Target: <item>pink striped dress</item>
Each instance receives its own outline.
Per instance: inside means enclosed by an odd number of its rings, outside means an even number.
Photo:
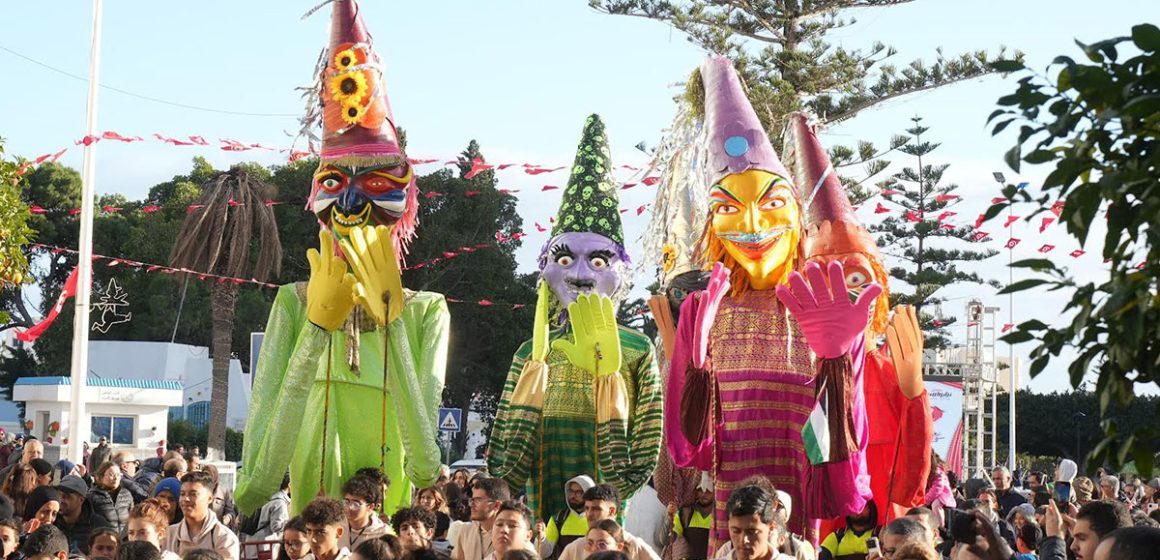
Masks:
[[[778,490],[786,491],[793,500],[789,528],[796,534],[804,534],[810,514],[821,510],[861,510],[870,495],[864,453],[858,452],[847,461],[811,467],[806,455],[801,433],[815,400],[815,360],[797,322],[777,299],[774,291],[748,291],[738,296],[725,296],[711,329],[708,367],[716,384],[713,425],[709,437],[694,446],[681,429],[681,399],[691,358],[693,327],[691,320],[679,323],[666,394],[665,435],[675,464],[708,470],[714,474],[716,501],[715,535],[719,542],[728,540],[726,504],[730,494],[742,481],[757,474],[768,478]],[[861,397],[862,360],[855,361],[855,425],[863,451],[867,440],[864,402]],[[695,317],[700,297],[688,297],[681,309],[681,319]],[[859,343],[851,355],[860,356],[863,348]]]

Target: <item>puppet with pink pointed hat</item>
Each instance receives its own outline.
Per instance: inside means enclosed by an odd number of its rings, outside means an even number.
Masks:
[[[708,217],[699,248],[702,264],[714,268],[707,289],[690,296],[682,304],[666,391],[665,437],[675,464],[711,471],[718,505],[726,504],[731,492],[751,476],[765,476],[797,504],[788,520],[792,532],[802,533],[808,520],[860,514],[871,496],[862,456],[866,440],[865,414],[857,384],[864,362],[863,343],[870,305],[881,289],[873,283],[852,303],[843,286],[832,293],[827,284],[844,276],[840,263],[827,268],[805,267],[805,275],[798,273],[804,217],[800,188],[778,158],[729,59],[714,57],[706,61],[690,81],[690,98],[703,105],[700,113],[705,130],[706,179],[700,188],[708,190]],[[727,538],[727,513],[719,506],[714,531],[718,541]]]
[[[863,389],[869,424],[869,441],[866,447],[866,457],[873,495],[878,508],[880,526],[901,515],[911,507],[923,505],[930,465],[933,430],[929,400],[922,381],[923,338],[912,306],[896,306],[892,318],[889,313],[888,275],[876,243],[854,213],[845,190],[816,134],[816,126],[806,114],[794,114],[785,135],[787,158],[802,191],[806,218],[804,256],[806,263],[840,262],[845,272],[845,286],[851,293],[860,293],[871,281],[883,286],[883,292],[877,299],[866,335],[866,362]],[[878,347],[878,339],[885,336],[889,346]]]
[[[411,504],[411,486],[428,487],[439,476],[441,455],[435,438],[449,339],[449,312],[442,294],[406,290],[401,286],[400,261],[415,230],[418,198],[414,175],[400,144],[387,97],[382,65],[356,0],[333,0],[330,45],[322,56],[317,88],[303,129],[313,137],[312,128],[322,123],[320,159],[307,204],[320,225],[319,248],[309,250],[310,281],[281,287],[273,303],[256,369],[243,451],[244,469],[235,496],[243,513],[255,512],[275,492],[288,468],[291,476],[291,512],[298,512],[318,493],[341,497],[343,484],[362,468],[380,469],[393,481],[379,505],[388,513]]]

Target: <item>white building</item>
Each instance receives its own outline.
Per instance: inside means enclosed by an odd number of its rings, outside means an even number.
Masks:
[[[207,347],[161,342],[96,340],[90,342],[88,383],[94,387],[110,388],[120,383],[144,387],[176,387],[180,394],[167,412],[202,426],[208,419],[210,394],[212,387],[212,361]],[[231,360],[227,416],[227,427],[242,431],[245,426],[251,390],[251,375],[243,373],[239,360]],[[10,403],[0,403],[0,425],[10,430],[18,425],[18,409]],[[41,419],[28,408],[25,420],[33,420],[33,434],[40,435]],[[88,399],[89,412],[100,406],[112,404],[95,399]],[[164,428],[168,417],[162,415],[159,428]],[[14,396],[14,401],[27,400]],[[162,385],[149,385],[156,382]]]
[[[149,450],[154,449],[167,438],[167,425],[170,408],[182,405],[182,386],[178,381],[90,378],[84,392],[93,440],[104,435],[114,446]],[[30,432],[46,443],[46,456],[65,455],[64,438],[70,419],[71,377],[24,377],[17,380],[13,389],[13,400],[25,403],[25,420],[32,423]]]

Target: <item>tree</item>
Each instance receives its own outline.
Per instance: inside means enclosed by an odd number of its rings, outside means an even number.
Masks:
[[[404,286],[416,290],[434,291],[463,301],[451,304],[451,345],[449,350],[444,401],[446,406],[464,409],[465,413],[473,409],[487,421],[492,418],[513,356],[519,345],[530,336],[535,295],[535,275],[518,275],[515,256],[520,241],[507,241],[521,231],[522,220],[516,212],[516,198],[499,191],[493,171],[484,171],[466,179],[474,160],[485,161],[474,139],[462,154],[458,177],[448,168],[418,178],[420,190],[419,229],[406,261],[413,266],[439,259],[437,263],[403,271]],[[466,450],[466,431],[461,431],[454,441],[455,452],[462,455]]]
[[[1058,290],[1072,295],[1054,326],[1035,319],[1024,322],[1002,339],[1011,344],[1038,341],[1031,353],[1030,375],[1037,376],[1066,348],[1078,354],[1067,367],[1074,388],[1094,371],[1105,437],[1088,456],[1089,465],[1110,462],[1115,468],[1133,458],[1141,475],[1151,476],[1157,411],[1151,424],[1128,431],[1113,418],[1135,401],[1135,384],[1154,386],[1160,382],[1160,212],[1160,28],[1150,24],[1133,26],[1130,37],[1115,37],[1088,45],[1078,42],[1088,64],[1060,55],[1052,64],[1060,69],[1053,79],[1029,71],[1019,62],[996,64],[997,71],[1024,73],[1014,93],[1001,97],[989,120],[996,135],[1013,124],[1020,126],[1016,143],[1004,159],[1017,172],[1023,163],[1053,166],[1036,195],[1008,184],[1004,191],[1009,202],[993,205],[986,215],[994,216],[1014,202],[1032,202],[1037,210],[1027,219],[1054,210],[1069,232],[1085,248],[1094,222],[1106,220],[1107,233],[1100,248],[1109,270],[1105,281],[1082,283],[1047,258],[1017,261],[1010,266],[1037,274],[1008,285],[1002,292]],[[1123,48],[1138,55],[1120,61]]]
[[[34,232],[28,223],[28,206],[21,201],[20,192],[19,164],[5,159],[3,146],[4,140],[0,137],[0,290],[6,286],[20,286],[28,273],[28,261],[24,249]],[[0,308],[0,325],[8,322],[8,313]]]
[[[920,117],[913,117],[914,126],[906,131],[915,138],[899,150],[914,157],[918,160],[916,167],[906,167],[886,182],[885,199],[901,208],[901,216],[894,212],[879,224],[869,227],[872,232],[881,233],[878,242],[884,253],[908,265],[891,267],[890,276],[912,287],[914,291],[908,294],[892,289],[892,304],[914,305],[919,313],[920,325],[924,333],[926,348],[945,348],[949,342],[947,328],[957,321],[955,317],[932,312],[931,307],[941,305],[946,299],[937,296],[938,291],[951,284],[960,282],[987,283],[999,287],[998,283],[988,282],[975,273],[961,270],[958,264],[980,261],[995,255],[996,250],[947,249],[945,241],[952,239],[971,243],[976,232],[970,227],[948,227],[941,213],[957,205],[961,199],[953,194],[959,187],[953,184],[940,184],[948,164],[933,165],[922,160],[940,145],[923,140],[921,136],[930,129],[922,126]]]
[[[791,113],[805,109],[833,124],[855,117],[860,111],[911,93],[933,89],[991,73],[989,54],[981,50],[948,58],[937,48],[933,64],[918,59],[901,68],[888,62],[895,50],[878,41],[867,51],[838,48],[826,41],[828,36],[856,22],[850,14],[854,9],[883,8],[908,3],[914,0],[767,0],[759,2],[728,0],[588,0],[591,7],[604,13],[642,17],[663,21],[688,34],[689,40],[712,53],[726,56],[734,61],[748,87],[748,95],[776,150],[781,151],[781,134]],[[845,181],[851,188],[886,169],[889,163],[878,158],[906,141],[895,136],[885,151],[878,151],[871,142],[859,142],[858,148],[840,147],[831,148],[830,159],[837,168],[865,164],[865,179]],[[856,203],[867,196],[857,188],[851,193]]]
[[[205,184],[203,192],[197,203],[201,208],[190,211],[171,253],[170,261],[174,267],[206,272],[232,278],[253,278],[263,282],[280,267],[282,252],[273,210],[265,204],[273,195],[273,187],[265,182],[270,175],[266,169],[256,166],[237,165]],[[210,300],[213,316],[211,353],[213,365],[207,457],[215,460],[224,458],[229,381],[229,368],[239,287],[234,281],[219,279],[210,285]]]

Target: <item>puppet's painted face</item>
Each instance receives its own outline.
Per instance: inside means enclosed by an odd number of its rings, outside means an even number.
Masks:
[[[371,225],[393,225],[402,217],[406,208],[407,194],[406,190],[412,179],[412,170],[407,163],[397,166],[374,166],[357,168],[334,165],[324,165],[314,175],[311,209],[324,224],[340,237],[347,237],[352,228]]]
[[[876,281],[883,285],[886,279],[876,279],[870,259],[861,253],[842,253],[838,254],[821,255],[809,258],[806,263],[818,263],[825,270],[829,262],[837,262],[841,264],[844,272],[846,288],[849,292],[859,294],[871,283]]]
[[[795,254],[800,233],[800,208],[790,182],[784,178],[768,172],[752,169],[741,173],[728,175],[710,190],[709,198],[712,232],[722,243],[726,252],[748,273],[750,285],[755,289],[770,289],[787,278]]]
[[[621,286],[621,275],[624,265],[619,248],[615,242],[600,234],[584,232],[571,232],[558,235],[550,241],[543,261],[542,276],[558,299],[565,305],[572,303],[580,294],[591,293],[612,297]]]

